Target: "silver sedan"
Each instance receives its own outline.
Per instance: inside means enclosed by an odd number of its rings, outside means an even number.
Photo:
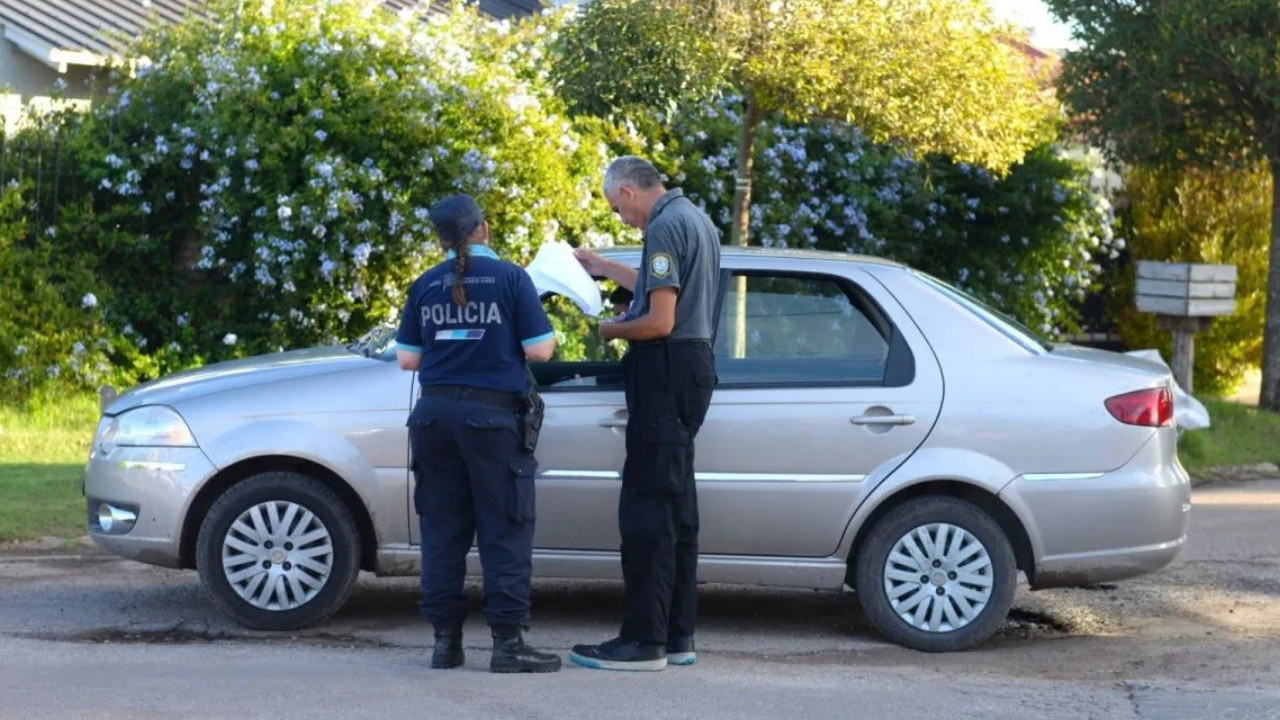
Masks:
[[[725,248],[716,347],[719,383],[696,450],[701,525],[699,577],[706,582],[853,591],[877,630],[896,643],[927,651],[960,650],[984,642],[1005,620],[1021,576],[1034,589],[1120,580],[1159,570],[1177,555],[1186,539],[1190,507],[1189,478],[1177,459],[1172,380],[1166,367],[1125,355],[1052,344],[948,285],[905,266],[871,258],[803,251]],[[345,347],[313,348],[212,365],[143,384],[106,404],[89,457],[86,482],[89,530],[97,544],[124,557],[167,567],[196,569],[213,600],[234,619],[252,628],[288,630],[321,622],[344,604],[361,569],[381,575],[416,575],[420,559],[405,420],[417,391],[415,377],[397,368],[390,332],[383,330]],[[538,454],[535,576],[620,580],[616,505],[627,418],[618,363],[606,347],[579,347],[572,359],[557,358],[533,368],[548,408]],[[609,256],[637,265],[640,248],[613,248]],[[472,551],[469,571],[479,574],[478,556]]]

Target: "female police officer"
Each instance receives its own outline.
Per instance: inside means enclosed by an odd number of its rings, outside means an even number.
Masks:
[[[556,347],[552,330],[530,277],[521,267],[499,259],[488,246],[489,228],[476,201],[464,194],[444,199],[430,211],[431,221],[449,257],[423,274],[412,285],[397,334],[399,367],[417,371],[422,391],[408,418],[415,479],[414,503],[420,519],[422,563],[420,609],[435,628],[434,668],[454,668],[465,662],[461,641],[467,604],[463,591],[467,553],[476,535],[483,572],[483,608],[494,642],[491,672],[554,672],[561,667],[560,657],[536,651],[522,641],[521,626],[528,616],[535,513],[534,478],[537,462],[521,438],[521,416],[529,387],[526,360],[547,361]]]

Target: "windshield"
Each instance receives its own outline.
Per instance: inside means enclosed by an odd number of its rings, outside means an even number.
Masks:
[[[1019,322],[972,296],[944,282],[925,273],[912,270],[914,274],[984,320],[1004,334],[1033,352],[1052,351],[1053,345]]]
[[[368,357],[377,357],[388,356],[394,347],[395,341],[396,328],[389,325],[380,325],[374,327],[358,339],[345,346],[350,350]]]

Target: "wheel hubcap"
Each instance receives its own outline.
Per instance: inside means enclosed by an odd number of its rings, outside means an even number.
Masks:
[[[277,611],[294,609],[308,603],[323,589],[332,571],[334,552],[330,533],[320,519],[304,507],[291,502],[270,501],[249,508],[233,522],[222,543],[222,564],[227,581],[240,597],[256,608]]]
[[[891,551],[884,567],[884,586],[890,604],[899,617],[916,629],[938,633],[954,631],[967,626],[982,613],[990,600],[994,584],[993,567],[987,550],[977,538],[963,529],[949,524],[938,523],[917,527],[900,538]]]

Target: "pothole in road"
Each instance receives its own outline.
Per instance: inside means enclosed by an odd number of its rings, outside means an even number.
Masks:
[[[182,645],[209,643],[246,643],[261,644],[266,643],[334,647],[390,648],[398,646],[371,638],[323,633],[303,634],[238,634],[208,629],[175,627],[156,629],[102,628],[67,634],[33,634],[24,636],[33,639],[90,644],[127,644]]]
[[[1055,617],[1049,614],[1025,609],[1014,608],[1010,610],[1004,623],[997,634],[1006,637],[1043,637],[1047,635],[1060,635],[1072,633],[1078,630],[1076,624],[1062,618]]]

